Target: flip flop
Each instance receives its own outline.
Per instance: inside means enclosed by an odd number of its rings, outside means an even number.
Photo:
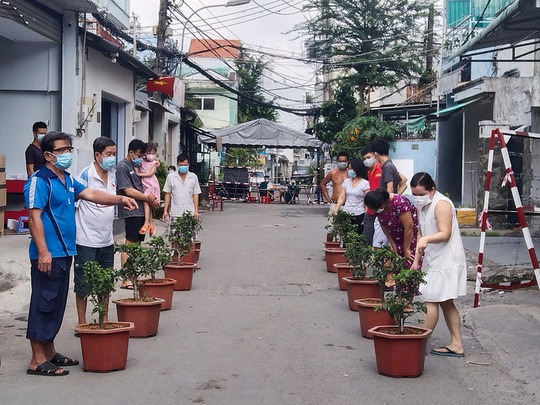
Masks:
[[[128,284],[130,285],[125,285],[118,287],[121,289],[132,290],[134,289],[132,284]]]
[[[27,374],[32,375],[52,376],[50,377],[68,375],[70,371],[66,370],[62,370],[62,373],[57,371],[61,368],[56,366],[48,361],[46,361],[37,366],[35,370],[27,369]]]
[[[441,347],[438,349],[432,349],[430,352],[431,354],[440,356],[457,357],[464,357],[464,353],[458,353],[453,351],[447,347]]]
[[[79,360],[74,360],[61,354],[57,352],[51,359],[50,362],[56,366],[64,367],[69,366],[75,366],[79,364]]]

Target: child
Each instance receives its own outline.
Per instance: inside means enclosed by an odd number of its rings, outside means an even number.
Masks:
[[[146,153],[139,168],[135,168],[137,174],[141,179],[145,194],[154,194],[159,201],[161,200],[160,195],[160,189],[157,177],[155,175],[157,168],[160,164],[156,159],[156,155],[157,149],[156,145],[151,142],[149,142],[146,149]],[[139,233],[144,234],[149,231],[151,237],[156,233],[156,227],[152,223],[152,213],[150,205],[146,202],[144,202],[145,221],[144,225],[140,228]]]

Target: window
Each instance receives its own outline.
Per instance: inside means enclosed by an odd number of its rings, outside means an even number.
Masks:
[[[215,110],[215,99],[213,98],[198,97],[194,98],[197,110]]]

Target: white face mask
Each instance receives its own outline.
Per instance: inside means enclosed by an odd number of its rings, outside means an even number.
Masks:
[[[346,162],[338,162],[337,164],[337,168],[341,170],[346,170],[348,166],[348,163]]]
[[[364,160],[363,163],[367,168],[371,168],[377,161],[378,160],[374,157],[370,157],[370,158]]]
[[[417,207],[420,208],[422,208],[428,205],[432,202],[430,197],[429,194],[428,195],[418,196],[413,196],[414,199]]]

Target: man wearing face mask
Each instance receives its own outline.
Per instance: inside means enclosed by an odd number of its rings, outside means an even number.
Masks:
[[[83,268],[87,261],[96,261],[105,268],[114,266],[114,249],[113,226],[116,208],[112,205],[104,205],[82,200],[78,202],[75,216],[77,229],[76,238],[77,255],[74,262],[74,279],[78,324],[86,323],[87,296],[89,292],[89,287],[84,278]],[[86,186],[116,196],[116,144],[108,137],[99,137],[94,140],[93,144],[94,160],[91,165],[82,170],[77,179],[81,183]],[[109,319],[106,311],[105,322]]]
[[[320,190],[326,202],[330,204],[329,213],[329,217],[335,210],[335,206],[343,190],[342,184],[348,177],[349,156],[347,152],[342,151],[337,154],[337,168],[330,171],[320,183]],[[329,182],[332,182],[332,195],[331,198],[326,187]],[[331,241],[332,228],[327,227],[328,232],[327,239]]]
[[[197,219],[199,215],[198,211],[199,195],[201,192],[197,175],[189,170],[189,163],[188,156],[184,154],[180,154],[177,158],[177,164],[178,168],[177,173],[172,173],[167,176],[163,189],[164,193],[164,207],[163,220],[168,220],[172,221],[175,217],[180,216],[186,211],[191,212]]]
[[[26,167],[28,178],[44,163],[41,149],[40,144],[41,141],[47,132],[47,125],[43,122],[35,122],[32,129],[33,131],[33,139],[32,143],[28,146],[25,152]]]
[[[363,234],[368,244],[375,247],[379,247],[383,244],[387,244],[387,239],[382,230],[376,218],[376,213],[369,209],[366,209],[366,213],[364,217],[364,223]],[[382,168],[381,170],[381,165],[373,155],[370,144],[361,151],[361,154],[364,166],[368,169],[367,177],[369,182],[370,190],[374,190],[378,188],[380,183]]]
[[[125,244],[140,244],[145,238],[145,234],[140,234],[139,231],[144,224],[145,218],[143,202],[147,202],[152,207],[159,207],[159,202],[154,194],[144,194],[141,178],[137,174],[135,168],[140,166],[144,155],[146,151],[146,143],[138,139],[133,139],[128,146],[128,153],[125,159],[119,162],[116,167],[117,193],[120,195],[125,195],[134,199],[137,201],[138,209],[128,212],[119,211],[119,217],[124,218],[125,224]],[[129,289],[134,288],[129,281],[124,279],[120,288]],[[121,265],[123,266],[127,258],[127,253],[121,253]]]
[[[75,200],[86,200],[102,205],[121,204],[128,209],[133,209],[137,206],[133,199],[110,194],[102,191],[89,188],[75,179],[66,171],[72,164],[72,136],[61,132],[50,132],[42,139],[41,146],[45,164],[29,178],[24,187],[25,202],[29,212],[29,219],[28,223],[31,235],[29,250],[31,265],[31,295],[26,336],[31,341],[32,357],[27,370],[27,375],[60,376],[70,373],[64,367],[77,365],[78,361],[65,356],[56,351],[54,340],[60,328],[65,310],[69,287],[69,274],[73,256],[77,253],[76,242]]]

